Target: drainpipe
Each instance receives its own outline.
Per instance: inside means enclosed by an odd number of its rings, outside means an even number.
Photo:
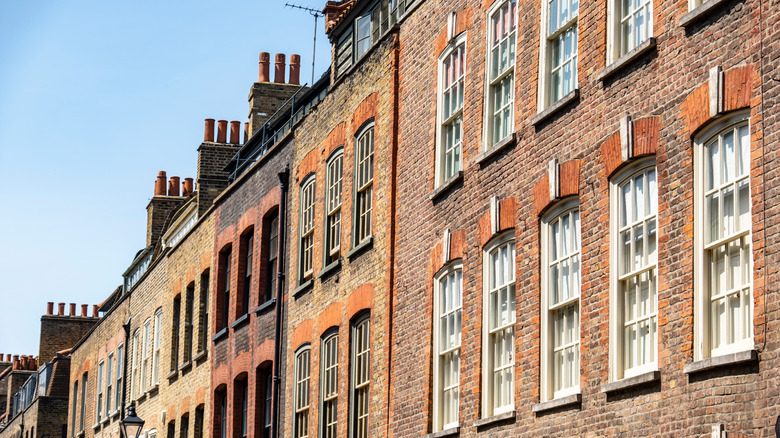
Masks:
[[[127,374],[127,370],[129,347],[131,323],[131,319],[129,317],[127,321],[123,326],[125,334],[125,338],[123,355],[122,382],[122,400],[120,408],[120,421],[123,421],[125,417],[125,410],[127,391],[127,382],[128,378]],[[129,307],[129,298],[128,300],[128,309]]]
[[[280,436],[279,430],[280,394],[280,364],[282,351],[281,340],[281,327],[284,284],[284,253],[285,231],[286,198],[288,189],[289,169],[286,169],[278,173],[280,185],[280,196],[278,232],[279,240],[278,239],[277,272],[277,279],[275,327],[275,333],[273,373],[273,416],[272,437],[276,438]]]

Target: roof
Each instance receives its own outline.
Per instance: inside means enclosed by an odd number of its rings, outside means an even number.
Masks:
[[[328,1],[322,12],[325,14],[325,30],[328,34],[333,28],[337,26],[346,15],[354,6],[357,2],[357,0],[344,0],[340,1]]]

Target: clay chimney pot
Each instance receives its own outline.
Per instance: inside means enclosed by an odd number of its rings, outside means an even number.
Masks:
[[[275,65],[275,72],[274,83],[285,83],[285,54],[276,54]]]
[[[71,316],[75,316],[76,314],[76,304],[74,303],[70,303],[69,308],[69,315]]]
[[[58,315],[64,315],[65,311],[65,303],[58,303]]]
[[[267,52],[262,52],[259,56],[259,82],[270,82],[269,68],[270,60],[270,54]]]
[[[169,185],[168,196],[174,196],[178,197],[179,196],[179,192],[180,178],[177,176],[172,176],[170,179]]]
[[[240,141],[240,121],[231,121],[230,126],[230,143],[233,144],[238,144]]]
[[[99,317],[99,306],[97,305],[93,305],[93,317]]]
[[[12,356],[11,354],[7,354],[6,357],[6,362],[12,362]]]
[[[249,122],[245,122],[244,125],[244,142],[242,143],[246,144],[248,142],[249,138]]]
[[[227,126],[228,122],[225,120],[220,120],[219,119],[218,124],[217,143],[226,143],[227,133]]]
[[[159,171],[157,178],[155,182],[155,187],[154,196],[166,196],[166,171]]]
[[[290,60],[290,65],[289,84],[299,85],[300,81],[300,55],[292,54]]]
[[[46,315],[52,315],[53,313],[54,306],[54,302],[48,302],[47,304],[47,308]]]
[[[213,119],[205,119],[205,121],[204,142],[213,142],[214,140],[214,134],[215,120]]]
[[[194,190],[193,185],[193,178],[185,178],[183,183],[182,192],[182,196],[187,197],[188,197],[192,194]]]
[[[81,307],[81,316],[83,317],[87,317],[88,315],[88,305],[86,304],[82,304]]]

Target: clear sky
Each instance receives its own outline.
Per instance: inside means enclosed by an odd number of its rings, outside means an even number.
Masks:
[[[187,1],[25,0],[0,3],[0,307],[0,353],[38,355],[40,319],[50,301],[91,305],[102,302],[122,281],[121,275],[145,243],[146,207],[151,198],[157,171],[165,170],[169,176],[195,177],[198,144],[203,140],[204,118],[247,121],[249,88],[258,76],[258,54],[264,51],[271,53],[271,74],[275,53],[301,54],[301,83],[311,82],[314,18],[306,12],[285,7],[285,0],[275,1]],[[316,78],[327,69],[331,57],[322,17],[318,21]],[[321,10],[326,0],[287,0],[291,3]]]

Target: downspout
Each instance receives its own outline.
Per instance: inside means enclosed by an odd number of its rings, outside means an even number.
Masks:
[[[391,73],[392,87],[392,114],[390,168],[389,242],[388,250],[388,360],[387,416],[385,437],[390,437],[391,406],[393,359],[393,325],[395,282],[395,250],[396,244],[395,239],[396,235],[397,167],[399,120],[399,91],[400,83],[399,69],[400,47],[400,25],[394,24]]]
[[[281,338],[282,305],[284,301],[283,296],[284,286],[284,244],[286,236],[285,229],[286,199],[288,187],[289,172],[287,168],[278,174],[280,185],[280,196],[278,234],[279,238],[277,247],[278,251],[277,258],[277,282],[275,318],[273,380],[274,385],[273,390],[273,416],[272,437],[276,438],[280,436],[279,429],[280,405],[280,364],[282,351]]]
[[[131,323],[131,319],[129,317],[127,321],[123,326],[125,336],[122,375],[122,400],[120,408],[120,421],[123,421],[125,417],[125,410],[127,391],[127,370],[129,347]],[[130,297],[128,297],[128,310],[130,303]]]

